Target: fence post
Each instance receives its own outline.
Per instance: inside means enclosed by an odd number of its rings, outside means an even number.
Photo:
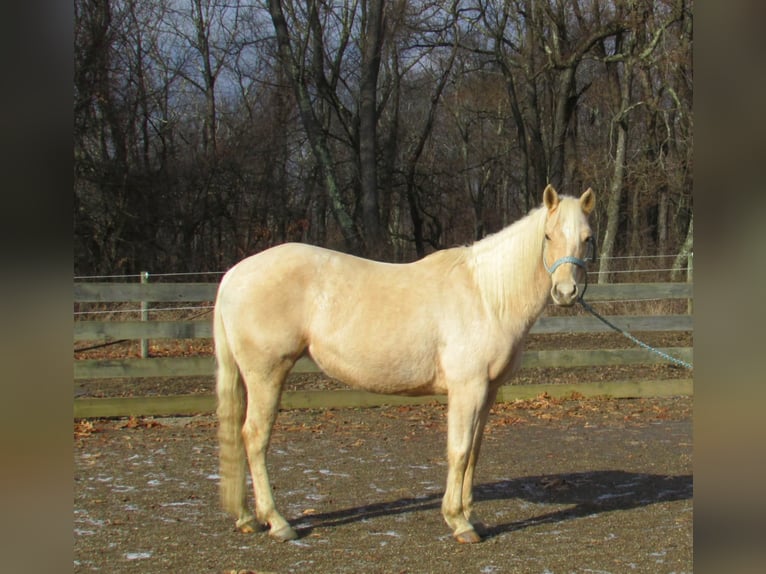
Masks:
[[[140,352],[141,358],[148,358],[148,350],[149,340],[141,338],[140,343]],[[141,314],[141,321],[148,321],[148,302],[142,300],[140,304]],[[140,280],[141,284],[147,284],[149,279],[149,273],[146,271],[142,271],[140,274]]]
[[[687,260],[687,283],[693,283],[693,251],[690,251]],[[691,315],[693,312],[693,297],[687,300],[687,313]]]

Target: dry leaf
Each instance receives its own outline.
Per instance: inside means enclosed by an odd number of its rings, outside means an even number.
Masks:
[[[74,424],[74,436],[77,438],[81,438],[89,436],[94,433],[98,432],[95,428],[92,422],[85,420],[80,420]]]

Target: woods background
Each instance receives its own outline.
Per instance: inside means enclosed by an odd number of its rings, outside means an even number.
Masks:
[[[491,1],[275,0],[268,2],[228,0],[75,0],[74,155],[75,275],[134,273],[144,269],[166,272],[221,271],[250,254],[284,241],[304,241],[388,261],[410,261],[433,250],[471,242],[508,224],[539,204],[546,182],[573,196],[592,186],[599,199],[592,223],[599,240],[601,281],[607,280],[618,255],[674,255],[663,264],[683,267],[692,247],[693,81],[692,76],[693,0],[519,0]]]

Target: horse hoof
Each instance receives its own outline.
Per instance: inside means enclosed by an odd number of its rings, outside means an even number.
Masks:
[[[239,532],[247,534],[258,532],[264,530],[264,526],[260,524],[255,521],[254,517],[250,517],[250,518],[242,520],[238,520],[236,524],[236,528]]]
[[[298,539],[298,535],[295,530],[289,526],[285,526],[280,529],[275,531],[271,530],[268,535],[279,542],[284,542]]]
[[[475,530],[469,530],[453,535],[457,541],[462,544],[473,544],[481,542],[481,537],[477,534]]]

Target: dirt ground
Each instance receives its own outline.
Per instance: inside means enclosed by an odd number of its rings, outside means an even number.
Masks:
[[[268,461],[277,504],[301,535],[297,541],[279,544],[263,533],[242,535],[219,507],[215,423],[213,416],[75,422],[74,433],[74,572],[209,572],[428,573],[432,572],[527,573],[612,572],[680,573],[692,571],[692,397],[622,400],[596,399],[553,399],[543,396],[534,400],[496,406],[491,416],[476,477],[476,511],[483,523],[484,542],[469,547],[456,544],[439,512],[445,477],[445,407],[438,405],[360,409],[285,411],[280,414]]]

